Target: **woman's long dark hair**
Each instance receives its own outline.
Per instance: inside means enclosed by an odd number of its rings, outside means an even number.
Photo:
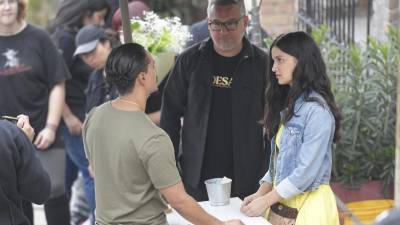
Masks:
[[[107,16],[110,11],[110,7],[106,0],[63,0],[61,3],[54,19],[50,24],[49,29],[50,33],[54,32],[56,28],[61,27],[69,29],[76,32],[84,26],[83,19],[87,16],[91,16],[94,12],[104,10],[102,9],[107,9]]]
[[[300,31],[298,32],[293,32],[282,35],[276,38],[270,47],[269,62],[267,73],[267,77],[268,83],[266,91],[266,100],[264,122],[268,137],[271,138],[276,134],[280,123],[286,124],[295,114],[294,109],[295,101],[303,94],[306,101],[315,101],[321,104],[323,103],[316,98],[310,97],[311,90],[319,93],[324,99],[335,119],[335,125],[334,142],[338,141],[341,135],[339,135],[341,115],[332,93],[330,81],[326,73],[326,67],[319,49],[314,40],[305,32]],[[296,58],[297,64],[293,72],[293,78],[292,85],[279,85],[275,74],[272,69],[274,63],[271,52],[274,47],[278,48],[282,51]],[[281,122],[280,111],[287,109]]]

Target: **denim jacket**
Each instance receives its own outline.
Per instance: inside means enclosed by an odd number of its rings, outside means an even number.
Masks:
[[[296,100],[294,110],[295,114],[285,125],[280,140],[280,145],[279,154],[275,149],[275,136],[271,142],[271,156],[269,170],[261,180],[260,183],[265,182],[272,184],[275,178],[275,188],[279,195],[285,199],[293,197],[303,192],[315,190],[322,184],[329,184],[332,164],[332,145],[335,128],[335,120],[328,106],[320,94],[312,91],[309,97],[317,98],[320,102],[314,101],[305,101],[304,94]],[[281,111],[281,118],[282,118],[284,111]]]

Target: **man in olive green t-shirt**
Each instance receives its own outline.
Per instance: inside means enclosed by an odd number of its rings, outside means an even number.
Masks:
[[[167,134],[151,122],[144,112],[138,111],[124,111],[114,108],[111,102],[107,102],[90,113],[85,124],[85,140],[87,153],[94,169],[96,197],[96,207],[97,220],[99,224],[106,224],[110,221],[123,222],[131,221],[137,224],[163,224],[165,217],[163,210],[167,207],[158,190],[177,184],[181,180],[175,165],[175,161],[170,146],[172,145]]]
[[[99,225],[130,224],[158,225],[167,223],[164,211],[167,207],[167,203],[162,198],[161,193],[172,207],[185,218],[195,224],[236,225],[243,224],[238,220],[232,220],[225,223],[206,213],[185,191],[176,166],[174,155],[173,146],[167,134],[151,122],[144,112],[147,97],[157,89],[154,61],[149,53],[141,45],[130,43],[121,46],[113,50],[108,57],[106,67],[107,81],[118,88],[119,98],[92,109],[85,121],[83,131],[83,137],[86,154],[92,167],[95,180],[96,212],[96,221]],[[93,52],[86,54],[97,54]]]

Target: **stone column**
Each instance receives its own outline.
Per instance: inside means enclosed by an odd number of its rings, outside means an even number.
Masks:
[[[379,40],[383,41],[387,40],[387,29],[389,25],[393,25],[398,26],[399,22],[399,0],[381,0],[379,1],[373,1],[372,11],[371,26],[370,24],[371,31],[370,35],[378,39]]]
[[[400,27],[400,0],[390,0],[389,3],[389,23],[395,26]]]

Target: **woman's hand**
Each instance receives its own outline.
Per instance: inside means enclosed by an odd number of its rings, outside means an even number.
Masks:
[[[271,184],[266,182],[262,182],[259,188],[256,193],[253,194],[246,197],[243,201],[241,206],[241,210],[243,213],[243,208],[249,204],[254,200],[262,196],[267,194],[268,193],[272,190],[272,186]]]
[[[258,197],[254,199],[246,205],[242,205],[241,210],[246,215],[251,217],[262,216],[270,206],[267,199],[267,195],[262,195],[264,196]]]
[[[259,197],[261,197],[261,195],[257,192],[255,193],[244,198],[244,199],[241,205],[241,210],[255,199]]]
[[[34,143],[37,148],[41,150],[45,150],[46,149],[54,142],[55,138],[56,130],[53,128],[47,126],[42,130],[40,131],[36,138]]]
[[[29,117],[25,115],[22,114],[17,116],[18,120],[16,125],[27,135],[28,139],[32,142],[35,134],[34,130],[30,124],[29,119]]]

